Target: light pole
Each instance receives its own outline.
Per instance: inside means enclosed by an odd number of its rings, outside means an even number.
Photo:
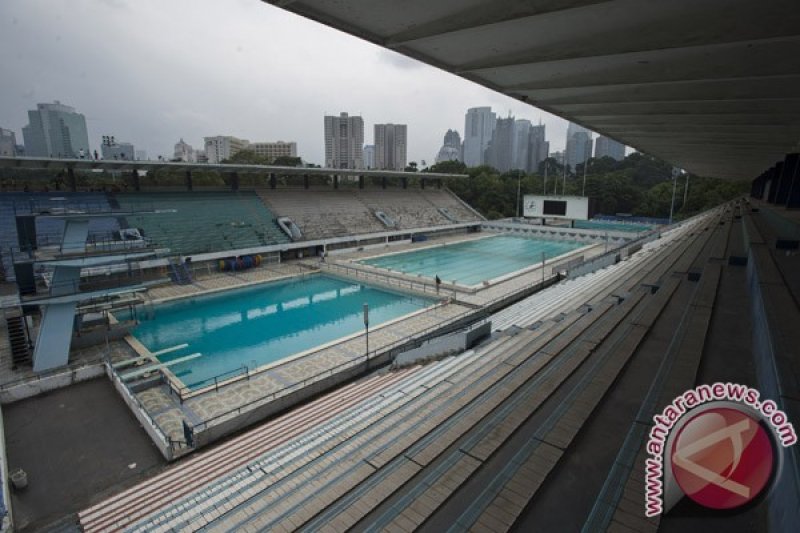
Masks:
[[[674,208],[675,198],[677,183],[677,178],[680,173],[680,169],[673,167],[672,173],[673,183],[673,187],[671,203],[669,219],[669,224],[672,224]]]
[[[366,347],[366,359],[369,360],[369,304],[364,302],[363,307],[363,319],[365,327]]]
[[[683,202],[682,207],[685,206],[688,198],[688,193],[689,175],[687,172],[686,177]]]
[[[543,192],[545,196],[547,194],[546,189],[546,185],[548,173],[548,163],[547,159],[545,159],[544,164],[544,173],[543,188]]]
[[[585,196],[585,191],[586,179],[588,163],[588,157],[587,157],[584,162],[584,166],[582,192],[582,196],[586,197]]]
[[[517,206],[516,213],[516,217],[519,218],[520,216],[520,203],[521,181],[521,175],[519,171],[517,171],[518,173],[518,184],[517,193],[516,208]]]

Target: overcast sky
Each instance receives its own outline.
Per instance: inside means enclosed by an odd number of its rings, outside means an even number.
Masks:
[[[108,134],[146,150],[153,159],[158,154],[171,157],[174,144],[181,138],[201,149],[203,136],[232,135],[252,141],[297,141],[299,156],[318,165],[324,163],[323,116],[344,111],[364,116],[366,144],[373,143],[373,124],[389,122],[408,124],[408,160],[433,162],[448,127],[463,133],[466,108],[489,105],[499,115],[545,122],[552,151],[563,149],[566,121],[439,70],[261,2],[249,0],[0,0],[0,127],[15,130],[20,144],[28,110],[38,103],[59,100],[86,115],[91,147],[99,147],[101,135]]]

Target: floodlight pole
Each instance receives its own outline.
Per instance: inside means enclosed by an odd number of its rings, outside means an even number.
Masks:
[[[547,194],[546,185],[548,173],[548,166],[549,166],[547,161],[545,158],[544,165],[544,171],[543,192],[545,196]]]
[[[520,203],[521,181],[521,175],[518,170],[518,186],[517,190],[516,211],[516,217],[519,218],[520,216]]]
[[[365,328],[366,347],[366,351],[365,355],[367,360],[369,359],[369,304],[364,302],[363,307],[363,317]]]
[[[682,206],[685,206],[688,198],[688,189],[689,179],[689,175],[687,172],[686,177],[683,202]]]
[[[565,195],[565,189],[567,172],[566,155],[565,153],[564,171],[563,175],[562,190],[562,196]]]
[[[671,226],[673,219],[674,207],[676,191],[677,183],[677,176],[679,173],[674,168],[673,173],[673,187],[671,203],[669,219],[669,223]]]
[[[584,166],[582,192],[582,196],[586,197],[585,196],[585,189],[587,172],[588,162],[588,157],[584,162]]]

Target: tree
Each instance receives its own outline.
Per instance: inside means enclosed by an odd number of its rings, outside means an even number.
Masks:
[[[417,172],[418,170],[418,166],[417,162],[413,161],[412,161],[403,169],[407,172]]]
[[[261,165],[268,165],[272,164],[272,160],[266,157],[257,154],[251,150],[241,150],[229,158],[222,161],[223,164],[238,164]]]
[[[302,165],[302,159],[298,157],[286,156],[277,156],[272,162],[273,165],[280,166],[296,167]]]

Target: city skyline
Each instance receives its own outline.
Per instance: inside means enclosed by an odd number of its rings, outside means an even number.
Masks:
[[[196,148],[202,148],[204,136],[227,134],[250,139],[283,139],[297,142],[299,155],[311,163],[324,164],[324,148],[319,129],[320,117],[347,109],[364,117],[367,132],[380,123],[403,123],[414,133],[408,139],[408,161],[434,161],[444,132],[452,128],[462,133],[464,110],[477,105],[490,106],[501,114],[543,120],[558,150],[567,122],[545,112],[439,70],[301,18],[256,0],[240,0],[223,4],[180,0],[166,4],[146,0],[135,3],[118,0],[78,0],[69,4],[53,4],[38,0],[9,0],[0,4],[0,46],[13,52],[2,58],[6,91],[0,102],[0,127],[13,130],[19,143],[27,112],[41,102],[64,101],[86,116],[91,151],[100,149],[101,135],[112,132],[155,157],[171,157],[175,142],[181,138]],[[339,57],[347,57],[364,68],[343,70],[336,67]],[[197,40],[193,27],[208,27],[206,38]],[[124,31],[131,26],[149,26],[149,32]],[[235,36],[225,30],[228,22],[238,24]],[[132,56],[127,52],[134,49],[142,51]],[[397,102],[388,108],[385,101]],[[273,28],[267,35],[262,28]]]

